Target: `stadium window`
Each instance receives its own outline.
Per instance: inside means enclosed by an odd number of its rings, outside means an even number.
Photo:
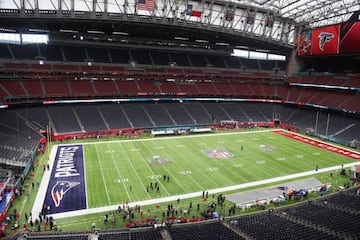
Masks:
[[[23,34],[21,35],[22,39],[22,44],[40,44],[42,43],[47,44],[49,40],[48,35],[46,34]]]
[[[286,61],[286,56],[274,54],[268,54],[268,60],[275,60],[282,61]]]
[[[250,51],[249,56],[250,59],[255,59],[266,60],[267,58],[267,53],[260,52]]]
[[[249,58],[249,52],[248,50],[234,49],[232,55],[233,56],[247,58]]]
[[[16,44],[20,44],[21,40],[20,42],[20,34],[18,33],[0,33],[0,41],[1,43]]]

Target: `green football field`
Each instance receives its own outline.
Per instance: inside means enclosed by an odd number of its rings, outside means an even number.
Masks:
[[[119,204],[127,201],[131,202],[174,195],[201,191],[265,179],[313,170],[317,167],[322,168],[352,162],[353,160],[310,145],[293,140],[274,133],[265,131],[266,132],[243,132],[175,137],[160,137],[156,138],[84,144],[84,151],[88,207],[93,208]],[[156,183],[159,187],[159,191],[155,187]]]

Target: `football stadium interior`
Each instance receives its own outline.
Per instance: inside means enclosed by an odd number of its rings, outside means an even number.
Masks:
[[[0,0],[0,235],[6,239],[127,239],[165,239],[359,239],[360,231],[360,85],[360,2],[355,0],[66,0]]]

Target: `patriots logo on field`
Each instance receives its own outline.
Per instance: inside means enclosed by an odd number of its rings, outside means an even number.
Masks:
[[[207,155],[212,158],[221,158],[226,159],[232,157],[233,155],[229,152],[223,149],[210,149],[202,151]]]
[[[334,37],[334,34],[332,33],[326,32],[322,32],[318,35],[319,41],[319,49],[322,51],[324,51],[324,47],[326,43],[331,42],[331,41]]]
[[[52,188],[51,193],[53,201],[54,201],[55,207],[59,207],[61,202],[61,201],[66,193],[71,189],[75,187],[81,183],[79,182],[61,181],[57,181],[57,182]]]

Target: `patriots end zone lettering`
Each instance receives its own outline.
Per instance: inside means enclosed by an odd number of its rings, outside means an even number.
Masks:
[[[55,178],[64,177],[66,177],[79,176],[80,174],[74,165],[74,153],[80,148],[78,147],[61,147],[56,168]]]

